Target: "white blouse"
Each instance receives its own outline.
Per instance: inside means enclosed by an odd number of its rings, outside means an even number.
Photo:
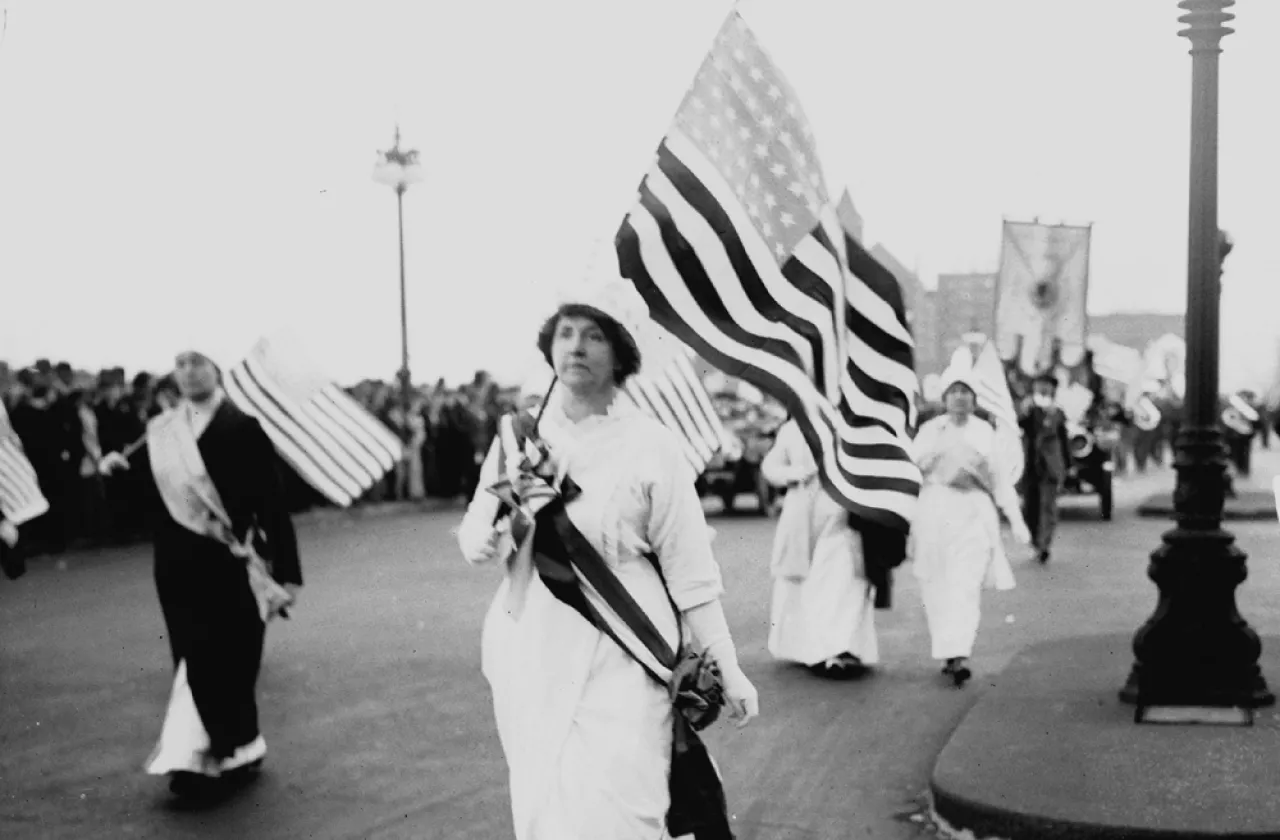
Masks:
[[[673,602],[682,612],[717,599],[724,593],[721,573],[711,549],[711,535],[694,484],[695,478],[674,436],[665,426],[618,399],[607,414],[574,422],[564,414],[561,401],[552,397],[538,427],[556,462],[582,490],[582,494],[565,507],[569,517],[629,589],[647,589],[644,579],[653,577],[649,561],[642,556],[647,551],[655,552]],[[474,563],[492,559],[485,550],[500,501],[486,490],[498,480],[498,443],[496,439],[482,467],[477,491],[458,530],[459,543],[468,562]],[[498,557],[506,557],[512,548],[508,535],[499,547]],[[659,604],[642,604],[647,610]]]

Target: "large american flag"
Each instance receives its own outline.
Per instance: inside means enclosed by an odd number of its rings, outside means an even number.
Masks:
[[[19,437],[13,429],[4,406],[0,402],[0,515],[15,525],[19,525],[45,514],[50,508],[41,491],[35,471],[26,455]]]
[[[241,410],[257,418],[282,458],[309,484],[337,506],[349,506],[389,472],[402,455],[402,444],[385,426],[318,371],[297,348],[286,341],[263,339],[224,378],[224,391]]]
[[[681,443],[685,456],[696,475],[701,475],[717,452],[732,447],[732,442],[691,362],[689,351],[674,353],[672,359],[655,372],[644,370],[627,380],[622,390],[642,411],[660,421],[674,433]]]
[[[653,318],[719,369],[745,379],[783,402],[797,421],[820,466],[825,488],[852,513],[905,531],[920,487],[920,473],[910,457],[908,427],[914,424],[916,381],[912,363],[912,343],[895,278],[860,246],[829,199],[810,126],[792,90],[735,11],[721,29],[639,189],[638,200],[614,238],[621,268],[648,302]]]

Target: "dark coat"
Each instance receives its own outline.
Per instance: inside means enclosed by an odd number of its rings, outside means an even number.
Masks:
[[[276,580],[282,583],[302,584],[296,536],[284,499],[283,482],[274,447],[256,418],[247,415],[228,400],[223,400],[197,443],[207,471],[231,519],[236,538],[242,541],[251,527],[257,527],[261,537],[258,548]],[[142,479],[146,489],[146,505],[154,523],[156,558],[169,554],[170,545],[187,545],[190,538],[214,542],[187,531],[170,518],[154,484],[147,447],[143,445],[131,458],[131,469]]]
[[[1034,480],[1044,483],[1061,483],[1065,480],[1070,460],[1070,447],[1065,413],[1059,406],[1052,406],[1047,409],[1032,405],[1020,419],[1023,436],[1025,471],[1023,481]]]
[[[155,580],[174,662],[185,661],[193,699],[211,740],[210,751],[215,757],[226,757],[259,736],[255,686],[261,660],[265,630],[243,561],[221,543],[188,530],[170,518],[152,477],[148,446],[142,446],[130,457],[131,471],[137,472],[154,527]],[[274,448],[258,421],[224,400],[197,442],[201,457],[232,522],[235,538],[243,540],[252,527],[262,532],[257,546],[277,582],[302,584],[296,536],[288,512]]]

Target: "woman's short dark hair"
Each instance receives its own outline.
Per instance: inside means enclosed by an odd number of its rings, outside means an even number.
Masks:
[[[613,379],[615,385],[620,385],[639,371],[641,360],[639,351],[632,336],[614,319],[596,308],[579,304],[567,304],[562,306],[544,324],[538,333],[537,346],[548,365],[554,367],[551,351],[555,333],[561,319],[568,317],[581,317],[591,319],[601,330],[612,349],[616,364]]]

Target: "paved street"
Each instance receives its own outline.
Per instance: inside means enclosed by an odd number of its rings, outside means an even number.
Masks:
[[[467,568],[449,536],[460,511],[310,520],[299,527],[307,584],[294,620],[271,626],[260,690],[269,755],[261,782],[211,811],[172,809],[163,781],[139,770],[158,733],[171,676],[146,546],[37,560],[23,580],[0,582],[0,832],[3,838],[432,838],[495,840],[510,837],[503,762],[479,665],[480,622],[497,583],[497,571]],[[829,683],[772,661],[767,654],[768,558],[773,522],[747,514],[711,518],[729,591],[726,608],[747,671],[762,692],[763,716],[743,733],[718,724],[710,734],[742,840],[831,840],[920,836],[905,815],[919,809],[933,760],[985,681],[1027,643],[1068,635],[1132,630],[1151,612],[1156,592],[1145,576],[1147,558],[1168,523],[1135,518],[1133,508],[1144,495],[1173,481],[1162,472],[1121,485],[1115,522],[1101,523],[1092,500],[1067,500],[1057,552],[1048,568],[1016,556],[1017,590],[988,594],[972,685],[961,692],[944,684],[929,657],[924,618],[909,568],[900,572],[893,611],[877,614],[884,666],[862,683]],[[1251,561],[1250,578],[1240,592],[1241,609],[1262,634],[1280,635],[1280,526],[1273,522],[1232,525]],[[1259,452],[1259,481],[1280,470],[1277,454]]]

